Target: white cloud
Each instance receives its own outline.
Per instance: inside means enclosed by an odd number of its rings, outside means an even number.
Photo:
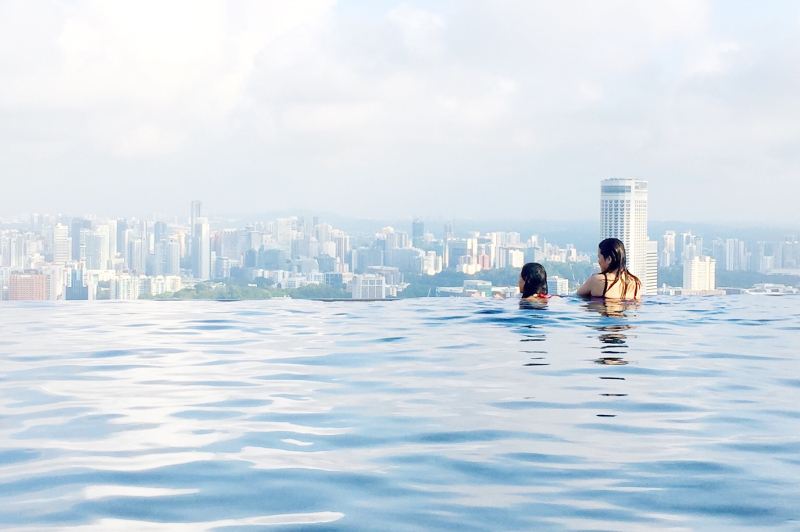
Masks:
[[[720,24],[720,7],[705,1],[640,2],[631,0],[558,2],[526,0],[476,0],[454,3],[399,2],[384,8],[337,4],[332,0],[279,1],[115,2],[76,0],[46,10],[31,2],[0,2],[0,158],[8,176],[21,179],[35,167],[43,181],[60,178],[87,159],[97,168],[80,173],[89,186],[117,173],[176,191],[158,200],[166,211],[183,200],[184,186],[169,186],[177,170],[192,179],[193,193],[219,201],[218,210],[265,210],[282,187],[302,186],[305,193],[290,200],[300,207],[329,209],[370,216],[421,212],[423,204],[435,214],[437,193],[462,213],[505,214],[503,207],[487,206],[474,186],[486,186],[487,175],[500,190],[523,190],[533,175],[546,176],[555,185],[581,191],[572,208],[540,206],[537,217],[594,217],[596,180],[623,173],[652,179],[652,190],[663,190],[663,201],[652,201],[654,218],[692,205],[679,191],[694,184],[680,175],[706,176],[728,197],[719,204],[735,205],[743,200],[723,186],[727,180],[758,174],[762,189],[800,194],[796,180],[800,159],[790,148],[800,133],[800,107],[796,93],[799,39],[792,14],[774,22],[791,26],[793,37],[747,33],[747,6],[725,11],[737,24]],[[360,201],[348,190],[365,182],[400,190],[389,207]],[[756,215],[791,217],[795,207],[782,200]],[[220,173],[233,190],[269,188],[270,194],[234,194],[218,187]],[[0,198],[0,210],[19,204]],[[138,162],[148,169],[144,177],[134,169]]]
[[[444,47],[443,36],[446,27],[445,18],[441,15],[405,4],[389,11],[385,17],[399,29],[404,44],[409,51],[421,55],[435,55],[441,53]]]

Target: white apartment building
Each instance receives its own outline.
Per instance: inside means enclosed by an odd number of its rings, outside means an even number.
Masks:
[[[110,299],[121,300],[135,300],[139,298],[140,292],[140,281],[139,276],[124,274],[114,277],[109,283],[110,291],[109,295]]]
[[[644,293],[650,293],[646,283],[647,275],[647,257],[648,251],[647,220],[647,208],[648,196],[647,181],[635,179],[623,179],[615,178],[601,181],[601,239],[616,238],[622,241],[626,249],[627,261],[627,268],[642,281]]]
[[[352,298],[357,299],[385,299],[385,280],[383,276],[374,274],[364,274],[362,275],[354,275],[352,282]]]
[[[569,294],[569,284],[568,279],[557,276],[550,276],[547,280],[547,284],[548,294],[553,295],[564,296]]]
[[[716,261],[707,255],[700,257],[694,257],[690,260],[684,260],[683,279],[683,290],[699,291],[716,290]]]

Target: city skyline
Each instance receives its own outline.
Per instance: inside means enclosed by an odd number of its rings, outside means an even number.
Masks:
[[[546,2],[341,2],[317,0],[284,5],[242,1],[188,4],[56,2],[44,9],[25,3],[1,3],[0,161],[3,165],[0,213],[65,211],[72,213],[102,212],[123,216],[169,211],[187,195],[214,199],[214,214],[297,208],[367,218],[440,215],[446,218],[581,220],[595,217],[595,181],[612,178],[646,179],[651,187],[650,220],[799,225],[800,156],[794,147],[800,137],[800,111],[795,94],[799,76],[800,6],[789,3],[755,5],[708,1],[643,4],[635,2],[554,4]]]
[[[352,235],[315,216],[280,217],[267,221],[244,220],[244,225],[226,219],[213,229],[200,200],[191,200],[188,215],[171,220],[33,215],[11,226],[0,217],[0,300],[54,300],[132,299],[159,297],[194,297],[201,292],[207,297],[242,297],[235,287],[257,287],[250,297],[271,297],[288,292],[265,291],[270,285],[301,297],[350,294],[351,299],[430,296],[434,288],[436,297],[510,297],[518,292],[513,273],[527,262],[567,265],[567,279],[551,272],[553,293],[567,294],[593,271],[593,255],[570,243],[563,248],[537,233],[502,230],[455,232],[453,220],[442,224],[441,239],[426,229],[426,220],[416,217],[397,228],[385,226]],[[755,293],[797,293],[797,288],[774,282],[779,277],[797,285],[800,278],[800,243],[793,234],[776,240],[717,236],[706,238],[691,231],[666,230],[660,239],[652,238],[648,221],[648,181],[611,179],[600,181],[599,239],[614,237],[623,241],[628,251],[628,268],[642,280],[642,295],[716,295],[740,292],[743,287],[716,288],[717,267],[736,276],[737,272],[758,272],[763,282],[749,289]],[[464,275],[463,287],[424,282],[415,288],[403,278],[435,277],[446,272]],[[482,275],[486,274],[507,284],[496,286]],[[208,292],[220,282],[227,292]],[[660,282],[660,267],[671,283]]]

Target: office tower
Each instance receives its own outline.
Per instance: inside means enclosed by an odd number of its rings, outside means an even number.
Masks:
[[[81,262],[85,261],[86,241],[86,235],[91,228],[91,221],[78,218],[72,220],[71,228],[72,246],[72,260],[75,261]]]
[[[647,244],[646,267],[645,279],[642,279],[643,283],[642,291],[643,295],[656,295],[658,288],[658,245],[657,241],[652,241],[648,240]]]
[[[167,244],[166,254],[165,273],[167,275],[180,275],[180,257],[181,246],[179,242],[171,240]]]
[[[294,236],[297,219],[296,217],[292,217],[288,218],[277,218],[277,228],[276,239],[279,244],[290,245]]]
[[[136,272],[144,272],[145,270],[146,263],[143,259],[143,244],[141,239],[133,239],[128,242],[128,250],[126,258],[126,265],[129,270]]]
[[[102,249],[101,251],[102,244],[100,235],[95,231],[90,231],[85,237],[85,266],[87,270],[97,270],[104,269],[101,265]]]
[[[154,276],[165,275],[167,254],[167,242],[163,240],[155,244],[152,269],[152,275]]]
[[[205,280],[210,279],[211,273],[211,266],[210,231],[207,219],[198,216],[193,232],[194,233],[192,249],[193,263],[193,276],[198,279]]]
[[[517,232],[510,232],[506,234],[506,244],[510,245],[519,244],[520,242],[521,235]]]
[[[716,261],[708,256],[698,257],[696,256],[689,260],[685,260],[683,264],[683,288],[686,290],[714,290],[716,287]]]
[[[53,248],[54,256],[53,263],[63,264],[62,265],[70,260],[70,240],[68,234],[68,227],[59,223],[53,227]]]
[[[117,224],[117,220],[109,220],[106,225],[108,226],[108,255],[109,265],[106,267],[109,269],[114,269],[114,259],[116,258],[117,250],[117,239],[118,233]]]
[[[195,234],[195,228],[198,217],[199,219],[202,215],[202,202],[198,200],[191,201],[190,212],[190,232],[189,239],[187,243],[187,249],[186,253],[191,256],[193,256],[193,242]]]
[[[423,243],[424,235],[424,223],[420,218],[415,218],[412,223],[412,243],[414,247],[422,247]]]
[[[116,253],[120,254],[124,257],[127,251],[128,246],[127,233],[127,221],[124,219],[117,219],[116,230],[117,234],[116,239]]]
[[[157,220],[153,226],[154,244],[166,240],[168,236],[167,231],[167,224]]]
[[[602,180],[601,189],[601,234],[603,239],[610,238],[616,238],[622,241],[626,250],[628,270],[639,278],[643,284],[643,288],[647,291],[646,283],[647,261],[647,203],[648,199],[647,182],[643,180],[633,179],[615,179]]]
[[[673,231],[667,231],[663,236],[663,248],[662,248],[660,264],[663,267],[669,267],[676,263],[676,256],[675,252],[676,248],[676,233]]]
[[[351,249],[350,244],[350,238],[348,234],[342,231],[338,230],[333,232],[332,236],[332,240],[336,245],[336,257],[343,261],[349,254]]]
[[[737,239],[727,239],[725,242],[725,270],[730,271],[748,270],[745,263],[746,259],[745,244]]]

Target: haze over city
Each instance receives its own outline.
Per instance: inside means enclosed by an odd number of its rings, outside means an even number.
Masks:
[[[514,2],[317,2],[138,2],[0,3],[0,215],[36,212],[138,216],[153,212],[185,216],[186,198],[204,197],[212,214],[308,209],[364,218],[426,216],[495,219],[597,220],[599,180],[616,177],[647,179],[651,186],[650,219],[798,225],[800,108],[797,92],[800,57],[800,5],[789,2],[734,4],[727,2]]]

